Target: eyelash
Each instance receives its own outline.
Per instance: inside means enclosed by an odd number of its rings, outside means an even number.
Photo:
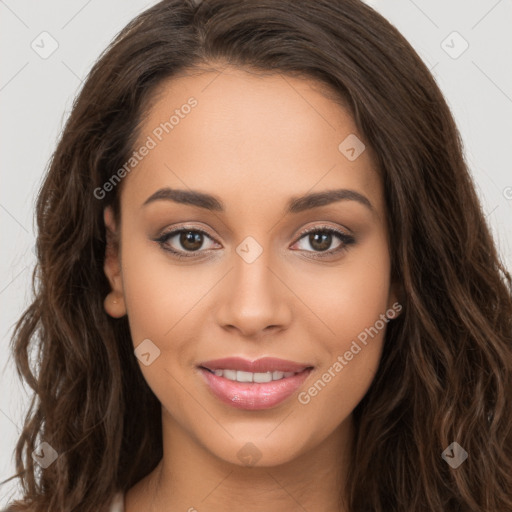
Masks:
[[[323,258],[347,251],[350,245],[355,244],[355,238],[337,229],[330,226],[316,226],[313,228],[309,228],[301,232],[295,243],[299,241],[307,235],[318,232],[323,233],[335,234],[342,242],[340,246],[333,250],[327,251],[305,251],[318,254],[312,257],[315,259]],[[189,254],[175,250],[166,245],[169,239],[184,232],[200,233],[213,240],[213,239],[206,231],[196,228],[186,226],[164,233],[154,241],[158,243],[162,249],[170,253],[175,257],[179,259],[184,259],[196,257],[199,251],[195,251]]]

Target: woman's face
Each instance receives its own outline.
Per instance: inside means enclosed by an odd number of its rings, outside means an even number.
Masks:
[[[224,71],[185,75],[167,82],[143,122],[134,160],[130,161],[121,196],[121,226],[115,226],[110,208],[105,209],[105,222],[111,230],[120,229],[120,252],[109,254],[104,269],[122,304],[115,309],[106,301],[106,310],[114,316],[127,315],[142,374],[163,406],[164,436],[172,432],[225,461],[241,465],[257,460],[260,465],[287,463],[349,426],[352,412],[370,387],[379,363],[387,321],[385,314],[396,316],[400,307],[390,281],[390,260],[382,184],[369,152],[350,115],[339,105],[321,94],[318,83],[277,74],[262,76],[227,67]],[[251,366],[251,361],[274,357],[282,361],[265,360]],[[332,193],[323,200],[316,194]],[[217,361],[228,357],[242,360]]]

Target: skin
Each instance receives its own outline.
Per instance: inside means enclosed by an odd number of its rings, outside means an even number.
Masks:
[[[164,456],[157,468],[126,493],[125,511],[225,511],[227,503],[248,511],[339,511],[338,499],[346,474],[349,450],[354,440],[352,412],[368,390],[381,358],[385,327],[307,404],[300,403],[296,393],[278,406],[262,411],[237,410],[214,397],[196,369],[199,362],[234,355],[252,360],[268,356],[314,365],[314,369],[299,391],[307,391],[348,349],[359,334],[378,320],[397,301],[396,286],[389,281],[391,264],[382,184],[369,147],[351,162],[337,148],[350,133],[363,139],[349,113],[316,81],[275,74],[260,74],[227,67],[221,71],[188,72],[165,82],[144,120],[139,139],[141,145],[154,129],[192,96],[199,102],[150,152],[122,182],[120,226],[115,225],[110,207],[105,209],[106,229],[120,236],[120,246],[108,245],[104,269],[113,289],[105,301],[105,309],[113,318],[128,315],[134,347],[149,338],[161,353],[148,367],[138,362],[146,380],[162,405]],[[373,210],[354,200],[344,200],[295,214],[283,214],[289,198],[340,188],[355,190],[372,202]],[[162,187],[197,190],[217,196],[226,206],[224,214],[161,199],[142,207],[146,199]],[[356,239],[345,251],[320,259],[323,250],[300,234],[304,228],[325,225],[340,229]],[[197,255],[183,261],[174,257],[153,240],[167,230],[185,225],[208,231],[199,254],[180,244],[179,234],[166,242],[176,250]],[[254,238],[264,251],[253,263],[247,263],[235,250],[248,235]],[[236,455],[249,441],[255,445],[261,458],[252,467]],[[342,243],[334,234],[327,250],[335,249]]]

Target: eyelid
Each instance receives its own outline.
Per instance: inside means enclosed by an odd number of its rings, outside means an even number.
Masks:
[[[327,224],[314,224],[305,228],[299,232],[295,239],[294,243],[300,239],[301,237],[310,232],[318,231],[323,229],[327,230],[331,230],[346,236],[350,238],[352,231],[348,229],[344,229],[334,226]],[[196,231],[206,235],[213,240],[218,243],[219,243],[213,235],[203,228],[195,226],[189,225],[181,225],[183,226],[171,227],[163,231],[157,238],[162,238],[170,234],[176,234],[182,231]]]
[[[341,243],[337,248],[326,251],[299,251],[310,253],[313,259],[325,258],[337,255],[348,248],[348,246],[356,242],[355,238],[343,229],[331,225],[325,224],[314,224],[305,228],[296,236],[292,246],[304,238],[308,233],[315,232],[327,232],[334,233],[339,239]],[[190,231],[200,233],[208,237],[215,243],[219,244],[215,237],[204,229],[196,226],[186,225],[172,227],[163,231],[154,241],[160,244],[163,250],[169,252],[179,259],[192,258],[197,257],[212,250],[213,249],[204,249],[196,251],[186,251],[171,249],[164,247],[168,240],[178,235],[183,232]]]
[[[209,232],[202,228],[185,224],[186,225],[173,226],[169,227],[156,237],[151,239],[159,245],[161,249],[171,254],[171,256],[179,260],[185,261],[190,260],[197,260],[208,253],[214,249],[204,249],[194,252],[173,249],[167,246],[169,240],[183,232],[190,231],[197,232],[202,234],[209,238],[215,243],[220,244]]]
[[[182,226],[174,227],[164,230],[154,241],[159,241],[168,238],[172,238],[182,232],[191,231],[200,233],[207,236],[209,238],[214,242],[218,244],[219,243],[214,236],[210,234],[207,230],[196,226],[184,225]]]
[[[310,233],[321,232],[326,232],[333,233],[341,242],[339,246],[334,249],[330,249],[326,251],[303,251],[310,254],[309,258],[318,259],[326,259],[329,257],[334,257],[340,255],[352,245],[356,243],[356,238],[341,228],[326,224],[317,224],[308,227],[301,231],[292,246],[301,241],[304,237]]]
[[[315,224],[310,226],[303,229],[298,235],[297,240],[301,238],[306,234],[312,232],[324,230],[329,231],[333,231],[339,234],[343,235],[347,237],[352,237],[350,230],[346,230],[338,227],[327,224]]]

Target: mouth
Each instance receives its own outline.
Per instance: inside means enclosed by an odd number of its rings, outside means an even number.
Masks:
[[[250,361],[240,358],[227,358],[201,363],[198,368],[209,389],[217,399],[224,403],[237,408],[249,410],[259,410],[272,408],[282,403],[294,393],[305,381],[314,367],[308,364],[302,364],[275,358],[264,358],[254,361]]]

